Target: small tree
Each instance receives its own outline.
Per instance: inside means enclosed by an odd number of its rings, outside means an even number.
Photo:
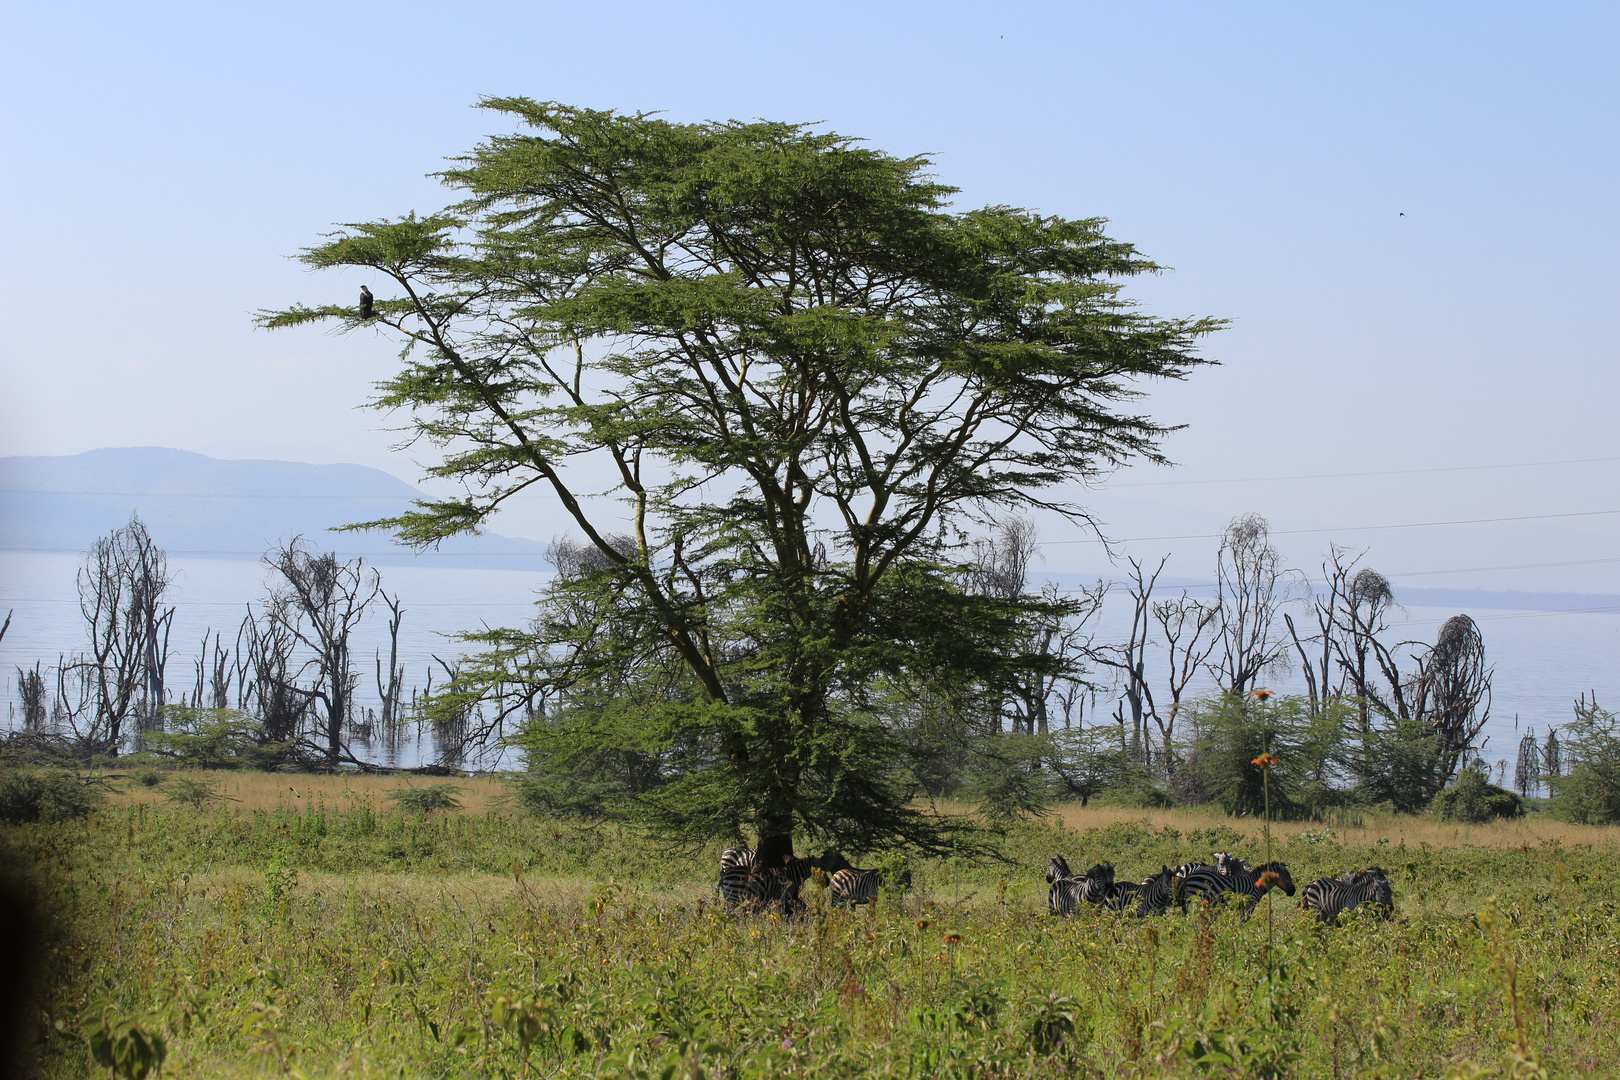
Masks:
[[[1614,713],[1599,706],[1594,696],[1590,700],[1583,695],[1574,705],[1575,719],[1564,726],[1563,754],[1567,758],[1568,770],[1565,775],[1551,777],[1554,811],[1568,820],[1583,824],[1620,824],[1620,722]]]

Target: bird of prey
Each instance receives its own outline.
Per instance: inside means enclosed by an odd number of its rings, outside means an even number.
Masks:
[[[1403,217],[1406,216],[1403,211],[1402,213],[1399,213],[1399,216]]]
[[[367,286],[363,285],[361,289],[360,302],[359,307],[362,320],[367,320],[373,317],[373,306],[374,300],[373,295]]]

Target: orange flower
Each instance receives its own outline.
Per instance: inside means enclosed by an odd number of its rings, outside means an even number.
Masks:
[[[956,934],[948,934],[943,937],[943,942],[949,945],[955,945],[960,943],[961,939],[960,935]]]
[[[1251,692],[1251,696],[1255,697],[1262,702],[1266,701],[1269,697],[1274,696],[1274,692],[1267,689],[1258,689]]]
[[[922,930],[926,930],[930,924],[928,920],[921,920],[916,922],[917,929]]]
[[[1269,771],[1273,767],[1281,763],[1281,759],[1267,752],[1252,760],[1251,764],[1265,771]]]
[[[1262,890],[1267,889],[1278,884],[1281,880],[1280,875],[1273,871],[1266,871],[1259,876],[1256,883]]]

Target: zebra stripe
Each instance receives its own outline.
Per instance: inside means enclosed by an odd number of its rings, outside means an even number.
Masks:
[[[1114,864],[1096,864],[1082,875],[1058,877],[1053,881],[1049,890],[1049,912],[1060,917],[1070,917],[1082,901],[1100,906],[1107,904],[1114,891]]]
[[[869,903],[876,899],[883,885],[881,869],[848,868],[835,871],[829,881],[830,902],[835,905],[851,904],[858,905]],[[911,872],[907,869],[898,876],[898,884],[903,889],[909,889],[911,884]]]
[[[747,869],[757,866],[757,856],[754,850],[745,846],[740,848],[728,848],[721,853],[720,860],[720,873],[725,874],[728,870]]]
[[[1201,868],[1176,879],[1175,898],[1185,912],[1191,899],[1217,904],[1233,896],[1241,896],[1249,898],[1244,917],[1248,916],[1271,886],[1260,887],[1259,878],[1267,872],[1275,873],[1278,879],[1275,883],[1291,896],[1295,894],[1295,886],[1285,864],[1281,862],[1271,862],[1252,868],[1245,866],[1238,860],[1228,860],[1226,872],[1211,868]]]
[[[1313,912],[1322,923],[1337,923],[1340,914],[1364,904],[1372,904],[1385,921],[1393,917],[1393,887],[1380,867],[1372,867],[1338,878],[1322,878],[1311,882],[1302,889],[1301,908]]]
[[[727,909],[749,913],[759,913],[775,908],[784,917],[790,917],[798,911],[800,881],[794,879],[781,869],[754,866],[733,868],[721,873],[719,887],[722,902]]]
[[[1061,878],[1070,878],[1074,876],[1063,855],[1053,855],[1049,861],[1046,873],[1046,879],[1050,885]]]
[[[1137,898],[1136,914],[1140,916],[1165,914],[1174,899],[1175,872],[1163,865],[1161,871],[1146,878],[1135,887]]]

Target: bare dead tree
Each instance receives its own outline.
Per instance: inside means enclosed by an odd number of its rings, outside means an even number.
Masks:
[[[205,630],[200,651],[194,662],[195,680],[192,693],[193,708],[225,709],[229,707],[231,684],[236,665],[230,652],[223,648],[221,636],[210,630]]]
[[[1169,704],[1162,718],[1157,710],[1149,712],[1158,727],[1167,773],[1175,769],[1175,751],[1174,732],[1187,688],[1200,671],[1207,667],[1209,659],[1219,640],[1217,632],[1219,613],[1217,605],[1203,603],[1192,597],[1184,590],[1179,597],[1158,602],[1152,606],[1152,616],[1158,627],[1166,652],[1167,668],[1165,685]]]
[[[1545,778],[1554,779],[1563,776],[1561,750],[1555,729],[1551,729],[1545,741],[1542,753],[1542,774]],[[1584,697],[1580,704],[1584,705]],[[1595,693],[1592,697],[1595,703]]]
[[[1269,542],[1269,523],[1257,513],[1233,519],[1224,531],[1217,559],[1218,659],[1210,669],[1220,687],[1229,694],[1242,695],[1255,688],[1261,675],[1280,660],[1288,644],[1276,630],[1276,621],[1284,604],[1290,599],[1291,583],[1276,549]]]
[[[1356,697],[1358,729],[1362,735],[1370,731],[1373,710],[1388,716],[1410,717],[1410,709],[1405,700],[1405,681],[1394,653],[1383,642],[1390,610],[1394,607],[1393,590],[1387,578],[1369,567],[1356,568],[1360,557],[1348,558],[1345,550],[1335,547],[1325,568],[1336,601],[1326,610],[1325,640],[1333,653],[1340,678],[1335,694],[1341,696],[1347,692]],[[1380,675],[1387,692],[1379,688]]]
[[[354,669],[350,641],[352,633],[380,591],[380,577],[374,570],[367,574],[362,560],[340,562],[334,553],[316,553],[296,537],[289,544],[266,555],[265,560],[280,578],[266,605],[271,621],[281,626],[312,654],[302,666],[302,675],[309,678],[304,691],[324,712],[316,736],[327,765],[332,768],[345,761],[364,765],[347,752],[343,739],[343,726],[348,722],[359,675]]]
[[[300,737],[312,698],[298,683],[298,666],[293,659],[299,643],[290,630],[273,617],[256,618],[250,609],[242,624],[238,636],[238,649],[242,658],[238,668],[238,702],[243,711],[252,713],[258,718],[260,742],[267,744],[292,744]]]
[[[80,606],[90,641],[89,650],[76,659],[94,692],[95,715],[89,730],[76,720],[75,727],[81,737],[105,745],[105,752],[116,754],[127,733],[126,724],[133,719],[138,730],[153,730],[160,724],[165,695],[164,679],[174,608],[162,603],[170,583],[165,554],[156,546],[138,516],[132,515],[129,524],[96,541],[78,575]]]
[[[400,723],[405,671],[398,661],[399,635],[404,611],[400,604],[400,598],[379,590],[379,595],[389,611],[389,623],[390,655],[387,668],[388,673],[386,681],[383,676],[383,668],[379,649],[375,656],[377,689],[381,700],[380,723],[386,739]]]
[[[1539,792],[1541,784],[1541,756],[1534,730],[1530,729],[1520,740],[1514,774],[1514,788],[1522,797],[1529,797]]]
[[[1147,656],[1152,630],[1152,596],[1158,577],[1169,559],[1165,556],[1150,575],[1135,558],[1128,559],[1131,567],[1129,593],[1133,606],[1132,619],[1128,636],[1124,642],[1095,651],[1095,661],[1115,670],[1123,691],[1117,717],[1122,729],[1121,742],[1140,756],[1143,749],[1146,721],[1150,715],[1162,729],[1155,708],[1151,685],[1147,672]],[[1128,743],[1124,732],[1128,710],[1130,731]]]
[[[1448,780],[1470,753],[1478,749],[1474,741],[1487,723],[1491,699],[1492,670],[1486,663],[1483,640],[1475,622],[1465,614],[1449,618],[1442,626],[1434,646],[1425,653],[1412,683],[1415,699],[1414,713],[1439,735],[1443,772]]]

